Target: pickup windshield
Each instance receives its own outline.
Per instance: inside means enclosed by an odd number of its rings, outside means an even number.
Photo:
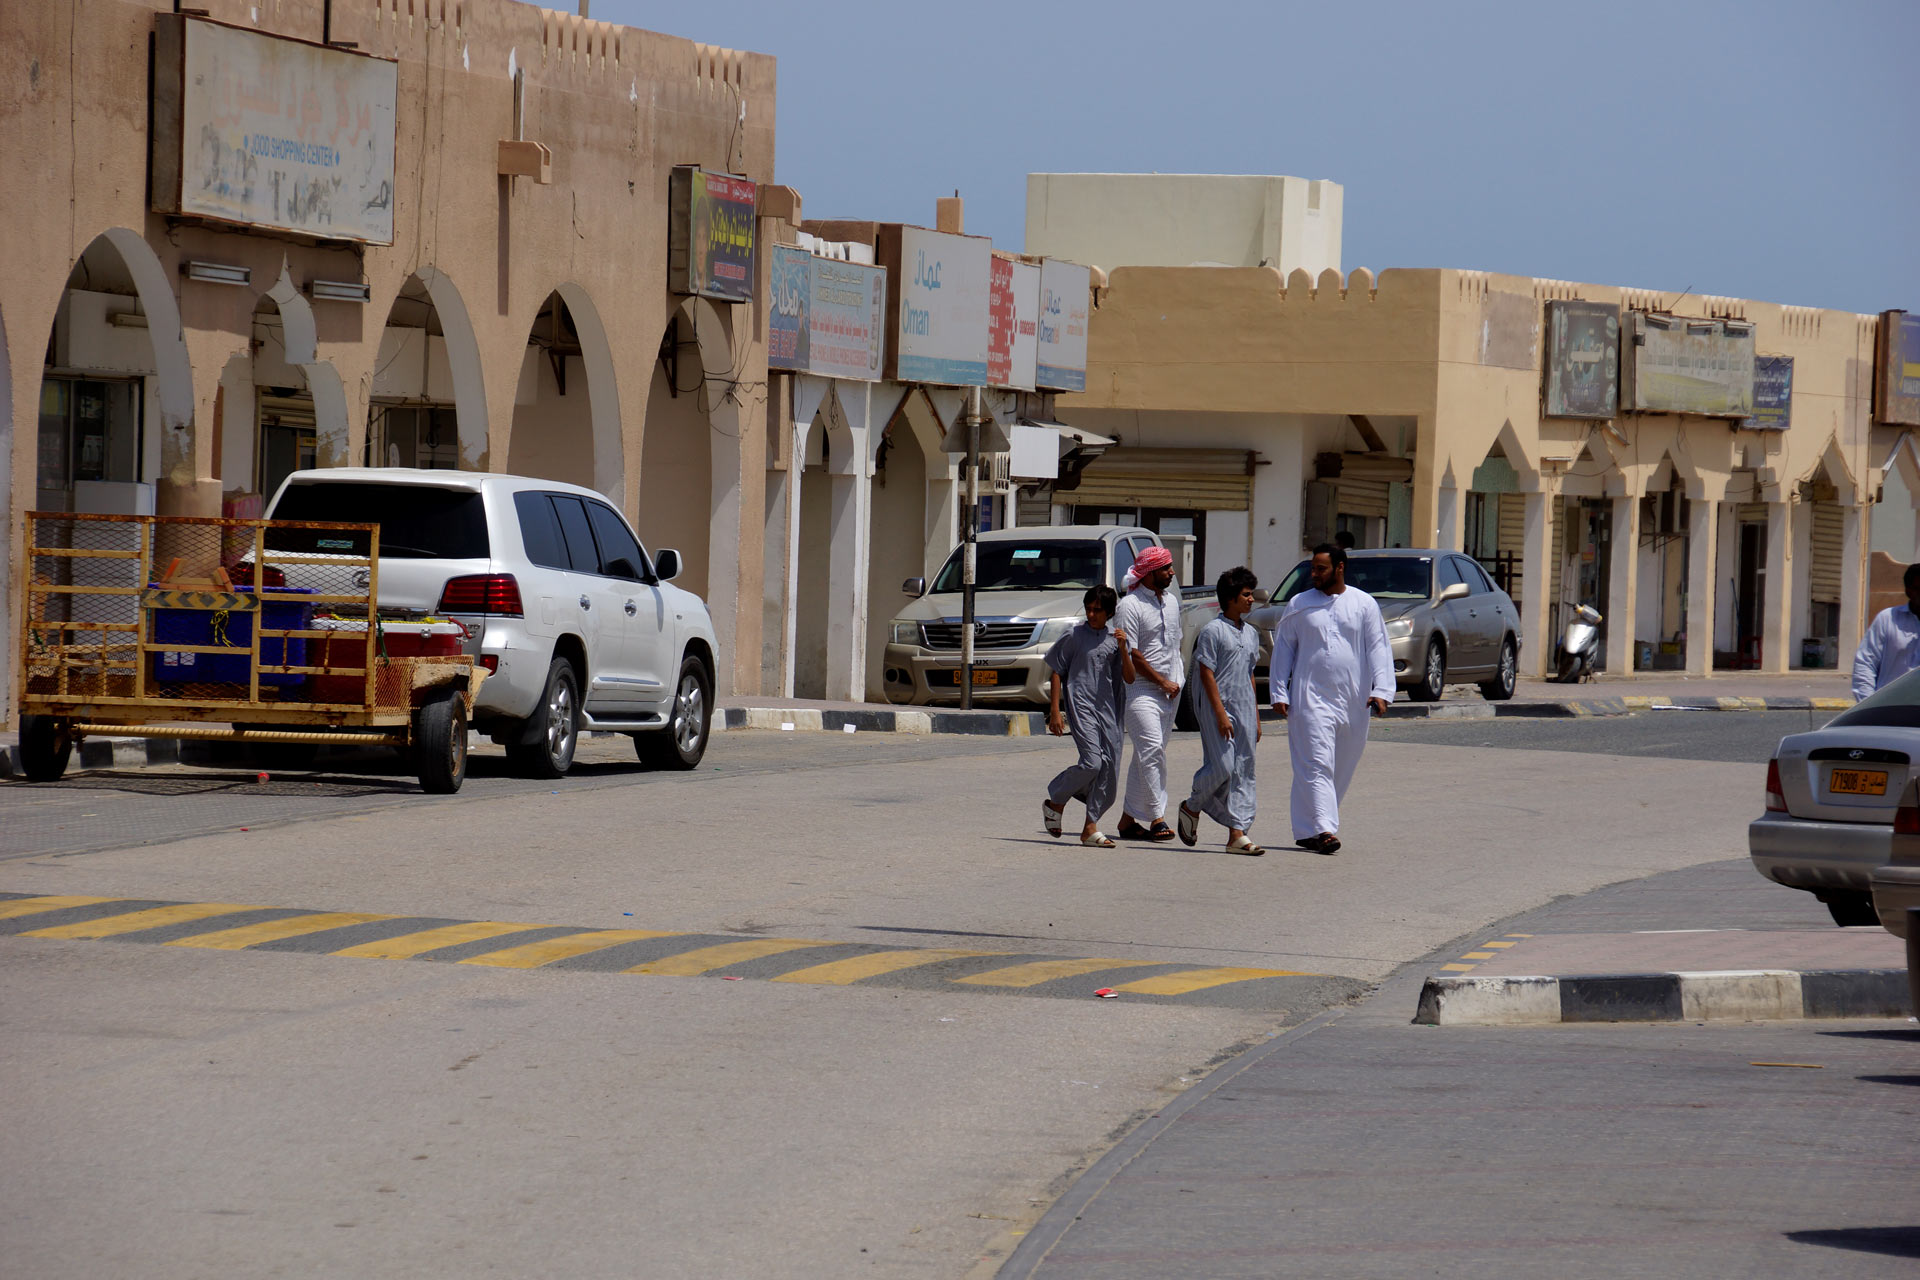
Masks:
[[[287,486],[269,516],[273,520],[320,521],[372,524],[380,526],[380,553],[383,558],[485,559],[490,555],[483,497],[479,492],[413,485],[337,482],[319,482]],[[319,531],[276,530],[270,540],[274,550],[316,552],[337,549],[321,543],[338,536]]]
[[[1036,541],[1027,545],[1011,539],[977,543],[976,568],[976,591],[1024,591],[1085,589],[1101,583],[1105,578],[1106,549],[1103,541]],[[930,592],[937,594],[962,592],[962,548],[956,548],[937,576]]]
[[[1431,594],[1432,557],[1418,556],[1367,556],[1349,558],[1346,563],[1346,582],[1379,600],[1426,600]],[[1311,587],[1308,561],[1302,561],[1290,573],[1274,597],[1275,601],[1288,601]]]

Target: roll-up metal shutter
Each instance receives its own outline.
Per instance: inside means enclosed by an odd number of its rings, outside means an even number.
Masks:
[[[1736,505],[1736,523],[1758,523],[1763,524],[1767,522],[1768,506],[1764,503],[1742,503]]]
[[[1254,453],[1247,450],[1217,449],[1111,448],[1086,467],[1075,490],[1057,493],[1056,500],[1067,505],[1124,508],[1180,508],[1196,510],[1250,510]]]
[[[1550,564],[1549,605],[1557,611],[1562,598],[1567,523],[1566,502],[1556,497],[1551,499],[1552,507],[1552,522]]]
[[[313,400],[309,397],[285,397],[263,392],[259,396],[259,417],[261,425],[273,425],[298,428],[314,429],[316,424],[316,412]]]
[[[1813,507],[1809,573],[1811,585],[1810,599],[1817,603],[1840,603],[1842,596],[1845,518],[1841,506],[1829,503],[1814,503]]]
[[[1503,555],[1511,555],[1518,561],[1524,558],[1525,520],[1526,495],[1517,493],[1503,493],[1498,495],[1498,523],[1496,551]]]
[[[1389,513],[1389,482],[1383,479],[1357,479],[1344,477],[1336,483],[1335,506],[1336,513],[1356,517],[1386,519]]]

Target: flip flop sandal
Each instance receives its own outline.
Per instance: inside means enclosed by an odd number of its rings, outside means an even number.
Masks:
[[[1058,839],[1062,834],[1062,828],[1061,819],[1063,810],[1057,810],[1048,802],[1043,800],[1043,826],[1050,836]]]
[[[1178,834],[1184,844],[1190,847],[1196,845],[1199,815],[1190,812],[1183,803],[1178,808]]]
[[[1340,849],[1341,843],[1337,837],[1330,833],[1323,833],[1316,838],[1318,843],[1315,847],[1315,851],[1323,855],[1332,855]]]
[[[1116,847],[1115,842],[1104,833],[1097,830],[1090,834],[1082,835],[1080,842],[1083,846],[1097,848],[1110,849]]]
[[[1148,830],[1146,838],[1156,843],[1162,843],[1172,841],[1175,837],[1175,831],[1162,819],[1154,822]]]
[[[1262,856],[1266,851],[1263,847],[1256,844],[1244,835],[1226,845],[1226,852],[1247,856]]]
[[[1320,835],[1312,835],[1312,836],[1296,838],[1295,843],[1296,847],[1315,852],[1321,852],[1324,837]]]
[[[1153,838],[1149,829],[1128,818],[1123,820],[1116,830],[1115,834],[1119,839],[1128,840],[1149,840]]]

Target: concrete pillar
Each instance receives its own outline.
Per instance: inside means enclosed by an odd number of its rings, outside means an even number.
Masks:
[[[716,665],[717,697],[726,697],[742,688],[736,640],[739,620],[742,550],[740,534],[741,502],[741,443],[738,436],[711,429],[709,433],[712,483],[709,528],[707,602],[719,650]],[[741,415],[736,412],[731,415],[737,427]]]
[[[787,661],[787,605],[794,524],[792,518],[797,506],[794,490],[798,473],[792,470],[769,470],[765,482],[765,523],[763,531],[762,675],[761,687],[783,697],[792,696],[785,691],[790,666]],[[792,434],[791,426],[782,419],[776,419],[772,429]]]
[[[1784,598],[1790,620],[1788,664],[1795,669],[1801,666],[1800,644],[1811,631],[1810,577],[1812,560],[1811,549],[1812,505],[1804,502],[1792,502],[1789,507],[1790,543],[1789,563],[1791,568]]]
[[[1856,503],[1843,507],[1844,517],[1841,602],[1837,662],[1841,670],[1848,670],[1862,640],[1866,623],[1864,612],[1867,601],[1866,569],[1868,550],[1866,539],[1868,509]]]
[[[1457,551],[1463,549],[1462,525],[1463,517],[1463,491],[1452,485],[1443,483],[1438,493],[1436,540],[1435,544],[1437,548]]]
[[[828,586],[826,699],[841,701],[865,701],[866,691],[866,662],[872,470],[869,460],[867,428],[862,425],[849,427],[853,439],[844,460],[838,447],[831,452],[831,529]],[[843,441],[836,435],[834,445]]]
[[[1549,629],[1550,607],[1552,506],[1560,500],[1557,494],[1527,491],[1524,495],[1524,529],[1521,602],[1522,606],[1521,628],[1522,670],[1537,676],[1548,675],[1554,668],[1553,638]]]
[[[1792,633],[1791,580],[1793,561],[1791,554],[1791,506],[1785,500],[1767,503],[1767,537],[1765,567],[1765,590],[1760,613],[1760,632],[1762,639],[1762,671],[1781,674],[1788,670],[1792,659]]]
[[[951,455],[935,452],[928,455],[926,551],[924,574],[930,579],[938,572],[959,541],[959,516],[964,490],[958,480],[958,467]]]
[[[1628,673],[1634,669],[1633,657],[1638,599],[1640,500],[1638,496],[1615,497],[1611,504],[1611,532],[1610,575],[1605,626],[1606,641],[1603,662],[1604,669],[1613,674]]]
[[[1696,497],[1691,503],[1687,597],[1685,670],[1689,675],[1708,676],[1712,673],[1713,639],[1716,594],[1715,581],[1720,502]]]

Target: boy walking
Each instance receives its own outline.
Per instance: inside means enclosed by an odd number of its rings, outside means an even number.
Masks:
[[[1055,838],[1062,834],[1061,816],[1068,799],[1082,799],[1087,810],[1080,843],[1087,847],[1112,848],[1115,843],[1099,829],[1098,820],[1115,798],[1122,741],[1121,726],[1122,689],[1134,679],[1129,643],[1123,629],[1107,627],[1118,601],[1114,589],[1101,584],[1088,590],[1083,600],[1087,619],[1054,644],[1044,659],[1051,670],[1048,728],[1057,737],[1071,730],[1078,752],[1078,760],[1051,780],[1043,807],[1044,828]],[[1063,718],[1062,682],[1066,689]]]
[[[1258,633],[1245,619],[1255,604],[1256,575],[1243,566],[1223,572],[1216,585],[1221,614],[1207,623],[1196,638],[1194,661],[1199,686],[1198,715],[1204,762],[1193,778],[1190,798],[1178,807],[1178,835],[1189,847],[1196,843],[1200,815],[1205,814],[1229,829],[1227,852],[1259,857],[1266,851],[1247,836],[1255,815],[1255,749],[1261,735],[1253,677],[1258,651]]]

